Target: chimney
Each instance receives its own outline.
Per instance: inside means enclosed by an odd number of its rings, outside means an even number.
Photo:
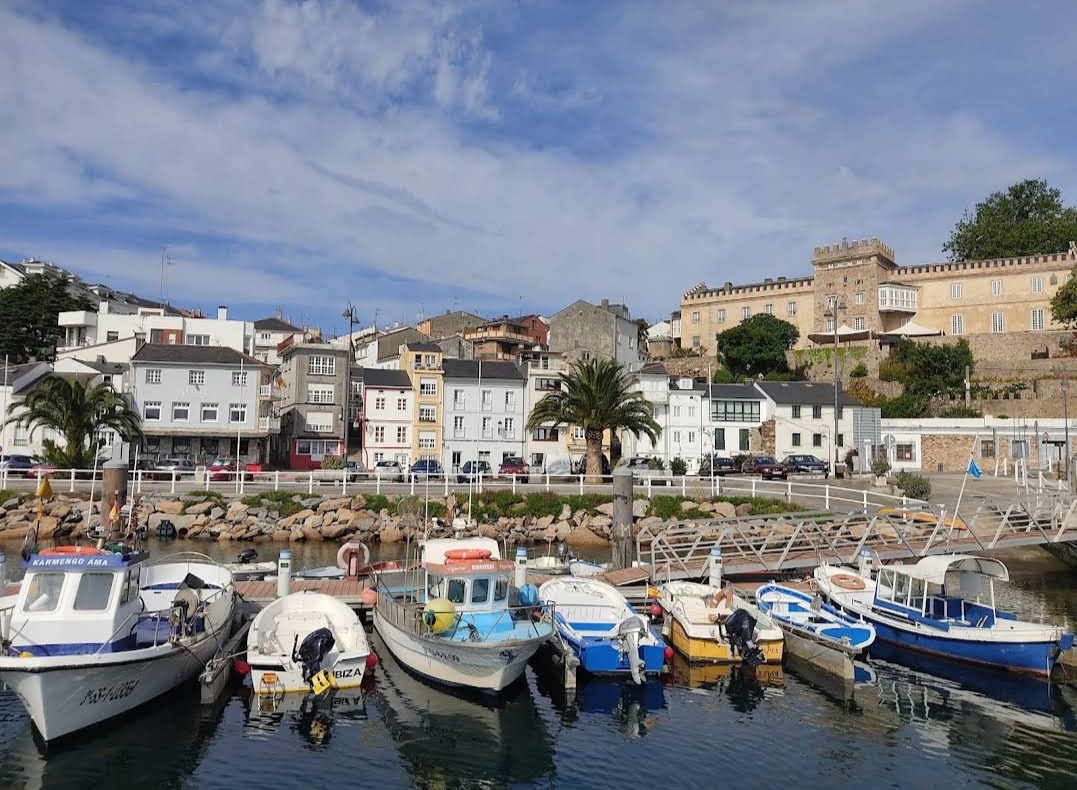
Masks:
[[[604,310],[609,308],[609,300],[607,299],[602,299],[601,302],[601,306]]]
[[[228,320],[228,309],[226,305],[219,305],[217,309],[217,320],[224,321]]]

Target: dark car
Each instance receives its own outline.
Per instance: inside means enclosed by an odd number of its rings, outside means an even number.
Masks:
[[[750,456],[742,463],[742,472],[749,474],[759,474],[765,479],[780,478],[785,480],[788,476],[788,469],[780,462],[776,458],[767,456]]]
[[[480,478],[490,478],[492,475],[492,469],[489,462],[482,460],[478,461],[468,461],[463,464],[457,476],[458,483],[473,482],[478,482]]]
[[[349,460],[346,464],[348,482],[359,482],[367,477],[367,470],[362,460]]]
[[[5,456],[3,461],[0,461],[0,470],[24,472],[31,469],[38,463],[37,459],[27,455],[14,454]]]
[[[823,474],[824,478],[829,477],[829,464],[813,455],[801,454],[787,455],[782,462],[790,473]]]
[[[585,455],[576,462],[573,466],[573,474],[586,474],[587,470],[587,459]],[[601,475],[605,477],[613,474],[609,460],[604,453],[601,457]]]
[[[703,458],[698,474],[702,477],[722,476],[729,474],[733,474],[737,472],[736,466],[734,462],[731,458],[718,456]]]
[[[443,471],[440,462],[435,459],[421,458],[412,465],[409,471],[412,478],[417,479],[436,477],[442,477]]]
[[[193,461],[187,458],[165,458],[154,465],[152,476],[158,479],[171,479],[174,473],[177,479],[194,474],[196,466]]]
[[[505,457],[500,465],[498,471],[498,476],[501,477],[515,478],[517,482],[528,483],[530,469],[528,465],[522,457],[513,456]]]

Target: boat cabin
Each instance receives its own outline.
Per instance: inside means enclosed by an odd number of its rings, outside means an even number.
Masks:
[[[421,544],[421,563],[426,575],[426,587],[427,599],[445,598],[452,603],[458,613],[504,608],[508,606],[515,568],[514,562],[501,559],[497,541],[487,538],[475,538],[464,540],[428,540]]]
[[[967,555],[941,555],[922,558],[917,564],[884,566],[878,568],[873,606],[882,611],[944,629],[951,625],[967,627],[992,628],[998,619],[1016,620],[1015,614],[995,609],[994,580],[1008,581],[1008,570],[999,560]]]
[[[12,651],[17,654],[28,653],[34,656],[46,656],[101,653],[133,649],[135,645],[134,627],[143,609],[140,593],[140,567],[147,554],[98,553],[33,554],[25,564],[26,574],[11,615],[9,637]]]

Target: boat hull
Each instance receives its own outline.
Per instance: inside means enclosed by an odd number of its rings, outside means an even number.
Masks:
[[[698,634],[689,634],[684,625],[674,614],[670,626],[670,642],[675,649],[692,663],[735,663],[741,660],[740,656],[735,654],[728,643],[719,636],[717,624],[713,628],[713,633],[706,635]],[[763,654],[766,663],[781,663],[784,652],[784,639],[776,640],[760,640],[756,643]]]
[[[301,667],[295,665],[283,656],[258,656],[254,658],[248,652],[248,663],[251,671],[252,689],[255,694],[271,695],[286,694],[303,694],[312,692],[310,684],[304,681]],[[340,656],[335,662],[323,664],[322,669],[328,671],[334,678],[338,689],[355,688],[361,686],[365,676],[367,655],[350,654]]]
[[[581,668],[592,675],[631,675],[631,667],[626,654],[621,651],[613,639],[578,638],[564,630],[559,629],[560,634],[579,659]],[[663,640],[651,631],[655,644],[640,645],[639,650],[646,674],[658,674],[663,670],[665,663],[665,652],[666,646]]]
[[[462,687],[491,692],[500,692],[521,677],[531,657],[549,637],[548,632],[531,639],[500,642],[472,643],[455,642],[434,636],[427,637],[408,632],[392,624],[375,607],[374,614],[374,625],[385,644],[397,661],[410,670],[427,679],[453,687]]]

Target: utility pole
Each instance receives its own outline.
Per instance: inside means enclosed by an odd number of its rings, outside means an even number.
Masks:
[[[343,474],[347,475],[347,465],[349,457],[349,429],[351,421],[351,397],[352,391],[351,370],[355,357],[355,351],[353,341],[353,329],[358,320],[353,304],[349,301],[342,315],[348,322],[348,354],[345,366],[345,402],[343,418],[343,457],[345,470]]]

